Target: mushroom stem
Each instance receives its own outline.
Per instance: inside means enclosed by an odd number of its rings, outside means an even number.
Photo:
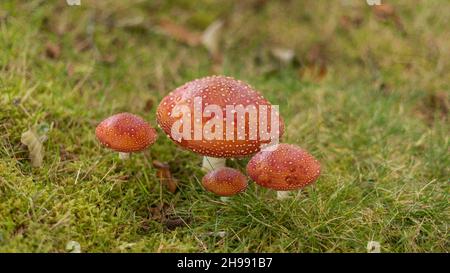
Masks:
[[[204,156],[206,157],[203,157],[202,169],[206,171],[209,171],[214,170],[221,167],[225,167],[226,163],[226,159],[224,158],[218,158],[210,157]]]
[[[290,192],[288,191],[277,191],[277,199],[279,200],[283,200],[289,198],[290,194]]]
[[[119,152],[119,159],[124,160],[126,160],[130,158],[130,153]]]
[[[230,198],[225,196],[221,196],[223,197],[220,197],[220,200],[223,202],[228,202]]]

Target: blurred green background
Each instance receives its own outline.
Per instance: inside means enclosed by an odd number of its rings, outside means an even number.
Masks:
[[[85,252],[365,252],[368,241],[379,241],[382,252],[449,252],[449,154],[450,4],[445,1],[382,0],[383,6],[370,6],[363,0],[318,1],[306,0],[190,1],[186,0],[82,1],[80,6],[70,6],[64,1],[24,1],[2,0],[0,4],[0,202],[0,252],[77,252],[71,240]],[[275,192],[251,185],[248,190],[225,203],[201,188],[201,157],[179,148],[162,133],[154,146],[124,162],[117,159],[117,154],[99,146],[94,135],[95,126],[109,115],[124,111],[141,115],[156,128],[155,111],[159,101],[169,92],[185,82],[211,74],[224,74],[246,81],[259,90],[274,104],[278,104],[286,125],[285,142],[297,144],[311,152],[322,164],[323,172],[317,183],[287,200],[277,201]],[[27,147],[21,143],[21,134],[34,127],[44,155],[41,167],[32,167]],[[172,193],[162,186],[151,160],[169,163],[171,175],[180,182],[177,192]],[[247,159],[229,160],[228,165],[244,171]]]

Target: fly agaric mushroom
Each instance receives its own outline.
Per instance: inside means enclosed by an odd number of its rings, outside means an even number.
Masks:
[[[157,118],[158,124],[171,139],[181,146],[204,156],[203,161],[203,169],[210,170],[225,166],[226,158],[241,157],[251,155],[261,150],[261,147],[278,141],[284,131],[284,123],[276,109],[257,91],[247,84],[231,77],[221,76],[210,76],[191,81],[177,88],[166,96],[160,103],[157,110]],[[183,133],[178,132],[182,129]]]
[[[249,162],[247,166],[247,172],[251,179],[261,186],[277,190],[277,195],[278,199],[285,199],[288,195],[288,191],[302,188],[316,181],[320,174],[320,163],[311,155],[306,151],[297,146],[289,144],[278,144],[274,149],[268,150],[263,150],[256,154]]]
[[[120,113],[103,120],[96,128],[96,136],[102,145],[106,146],[106,147],[119,152],[119,158],[124,159],[128,158],[131,152],[138,152],[143,150],[153,144],[157,138],[157,134],[154,128],[153,128],[144,120],[140,117],[130,113]]]
[[[237,170],[230,168],[226,167],[222,167],[211,171],[202,178],[202,184],[205,189],[218,195],[224,197],[232,196],[246,190],[248,184],[246,176]],[[222,201],[226,201],[226,198],[222,199]]]

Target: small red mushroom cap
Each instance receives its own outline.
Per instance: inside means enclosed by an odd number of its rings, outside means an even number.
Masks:
[[[230,168],[226,167],[222,167],[217,169],[210,172],[203,177],[202,182],[202,186],[209,191],[221,196],[231,196],[239,193],[246,190],[248,184],[246,176],[237,170]]]
[[[249,162],[247,166],[247,172],[251,179],[261,186],[280,191],[299,189],[311,184],[316,181],[320,174],[320,163],[311,155],[306,151],[297,146],[289,144],[279,144],[272,150],[263,150],[256,154]]]
[[[108,148],[116,151],[125,153],[136,152],[143,150],[155,142],[157,138],[156,130],[150,126],[147,122],[140,117],[130,113],[120,113],[103,120],[96,128],[96,136],[100,142],[102,144]]]
[[[267,106],[267,113],[270,113],[272,106],[261,94],[245,82],[226,76],[210,76],[191,81],[177,88],[166,96],[160,103],[157,110],[157,120],[159,125],[169,137],[181,146],[192,151],[202,155],[219,158],[241,157],[254,154],[261,150],[261,145],[268,144],[271,140],[264,140],[258,135],[256,139],[251,139],[249,135],[250,122],[247,113],[245,119],[245,135],[244,139],[237,139],[238,125],[237,114],[234,112],[232,117],[227,117],[226,110],[226,106],[242,106],[246,108],[249,106],[254,106],[259,114],[259,106]],[[223,138],[208,140],[204,138],[202,140],[188,139],[175,139],[171,133],[172,125],[181,118],[170,115],[176,106],[187,106],[190,110],[191,129],[195,129],[194,110],[194,98],[201,98],[203,112],[208,105],[218,105],[223,111]],[[226,119],[233,119],[235,139],[227,139],[226,134]],[[279,139],[282,135],[284,130],[284,123],[280,115],[279,117]],[[215,116],[207,117],[202,117],[200,121],[202,128],[211,119],[216,118]],[[270,124],[270,114],[267,115],[268,131],[271,131]]]

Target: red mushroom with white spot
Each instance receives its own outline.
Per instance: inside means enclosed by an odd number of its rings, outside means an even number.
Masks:
[[[220,196],[230,196],[235,195],[246,190],[248,184],[246,176],[239,171],[232,168],[226,167],[222,167],[211,171],[204,176],[202,180],[202,184],[205,189],[216,194]]]
[[[257,91],[249,85],[232,77],[220,76],[211,76],[191,81],[177,88],[166,96],[160,103],[157,110],[157,120],[160,127],[174,142],[183,147],[204,156],[203,161],[203,169],[208,170],[224,167],[226,158],[236,158],[252,155],[260,151],[262,146],[270,143],[274,139],[259,134],[261,125],[259,121],[263,113],[261,109],[265,110],[267,131],[274,135],[279,139],[283,133],[284,127],[283,121],[276,110],[272,110],[273,106]],[[279,119],[276,126],[272,126],[272,121]],[[276,114],[276,119],[271,114]],[[178,131],[173,129],[178,127]],[[208,134],[204,132],[213,132]]]
[[[120,113],[103,120],[96,128],[96,136],[100,143],[106,147],[119,152],[119,157],[122,159],[128,158],[130,153],[142,151],[152,145],[157,140],[157,134],[155,129],[143,119],[136,115],[129,113]]]
[[[272,189],[277,190],[278,199],[286,198],[288,191],[300,189],[305,187],[313,183],[319,178],[321,168],[320,164],[311,154],[297,146],[289,144],[278,144],[270,149],[261,151],[254,156],[249,162],[247,166],[247,173],[258,185]]]

